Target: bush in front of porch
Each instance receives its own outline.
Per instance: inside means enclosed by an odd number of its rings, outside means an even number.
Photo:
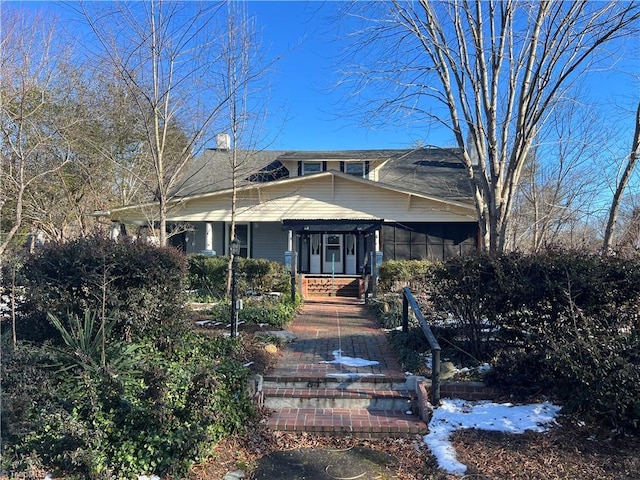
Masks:
[[[225,297],[229,264],[229,257],[198,255],[188,256],[188,285],[191,301],[216,301]],[[238,258],[238,274],[237,278],[239,295],[244,297],[248,294],[259,295],[274,292],[286,293],[290,287],[290,276],[283,264],[263,259]]]

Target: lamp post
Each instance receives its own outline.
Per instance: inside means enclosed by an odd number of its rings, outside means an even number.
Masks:
[[[231,296],[231,337],[234,338],[237,336],[238,319],[237,296],[237,280],[238,256],[240,252],[240,242],[235,235],[230,244],[230,254],[232,257],[232,273]]]

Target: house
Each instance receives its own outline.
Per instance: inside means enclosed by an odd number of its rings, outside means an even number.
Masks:
[[[207,150],[191,167],[174,193],[168,218],[170,222],[189,226],[184,232],[171,238],[172,243],[188,253],[228,254],[230,240],[232,185],[231,167],[235,156],[237,188],[236,234],[241,243],[241,256],[285,262],[285,252],[302,278],[323,278],[357,279],[369,271],[369,266],[382,260],[425,259],[442,260],[476,250],[478,246],[478,226],[469,179],[455,149],[423,148],[395,150],[316,151],[241,151],[228,148],[228,140],[223,137],[216,148]],[[155,206],[151,204],[114,209],[110,213],[111,219],[118,223],[143,225]]]

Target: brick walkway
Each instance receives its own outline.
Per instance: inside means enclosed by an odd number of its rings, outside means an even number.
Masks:
[[[394,377],[403,376],[399,363],[390,348],[386,333],[380,329],[375,320],[371,318],[366,306],[357,300],[339,297],[306,300],[302,310],[288,329],[297,336],[297,340],[286,348],[273,374],[279,376],[312,377],[340,376],[352,373],[356,374]],[[341,351],[342,356],[380,362],[379,364],[365,367],[347,366],[341,363],[321,363],[335,361],[334,352]]]
[[[295,398],[303,407],[291,401],[291,408],[279,408],[270,416],[269,425],[275,430],[306,431],[332,433],[353,433],[357,431],[376,436],[395,434],[422,433],[426,426],[419,419],[406,413],[406,408],[389,410],[383,407],[351,406],[346,408],[339,402],[372,396],[371,405],[384,405],[385,400],[397,398],[399,394],[391,385],[405,383],[405,377],[387,339],[387,334],[379,328],[377,321],[373,319],[366,306],[356,299],[330,298],[307,299],[302,310],[288,329],[297,336],[297,340],[284,347],[281,357],[275,368],[264,380],[279,386],[270,388],[265,395]],[[346,356],[356,360],[378,362],[374,365],[356,366]],[[334,408],[327,408],[324,398],[332,397]],[[310,407],[308,401],[311,397],[313,403],[317,408]]]

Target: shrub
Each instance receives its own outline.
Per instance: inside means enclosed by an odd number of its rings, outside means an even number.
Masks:
[[[23,472],[33,460],[49,469],[55,469],[78,478],[133,478],[137,475],[152,473],[182,478],[193,463],[206,457],[220,438],[242,429],[254,412],[251,400],[247,393],[247,369],[232,359],[240,347],[237,341],[221,338],[207,338],[187,333],[170,353],[158,350],[153,343],[143,343],[130,354],[131,362],[115,362],[104,369],[95,369],[91,361],[88,368],[76,359],[60,366],[73,355],[60,355],[54,363],[48,356],[51,352],[47,347],[19,345],[14,349],[3,350],[2,377],[3,412],[2,419],[3,469]]]
[[[580,251],[551,250],[528,256],[515,252],[498,255],[483,253],[465,257],[457,257],[431,268],[425,289],[430,295],[425,314],[438,326],[434,330],[441,341],[471,355],[478,361],[493,360],[494,367],[487,380],[516,394],[553,394],[570,410],[598,416],[617,428],[638,431],[640,424],[640,284],[640,260],[596,255]],[[420,348],[409,335],[394,334],[394,340],[409,342],[409,347],[396,346],[397,351]],[[387,273],[390,278],[406,273],[402,265],[389,262]]]
[[[171,248],[159,248],[143,242],[132,242],[125,239],[117,243],[100,235],[59,244],[55,243],[46,245],[34,255],[26,259],[22,271],[25,281],[26,295],[22,318],[18,326],[18,338],[41,341],[50,338],[56,338],[56,331],[47,318],[48,312],[61,319],[68,318],[70,314],[82,316],[88,309],[115,320],[114,334],[129,341],[139,339],[152,332],[169,332],[173,336],[178,336],[185,325],[184,318],[185,283],[186,262],[183,255]]]
[[[195,334],[183,319],[186,264],[184,256],[171,249],[157,248],[143,243],[117,242],[96,237],[59,245],[50,245],[25,261],[23,270],[26,296],[19,339],[32,338],[31,345],[19,340],[15,347],[9,335],[3,335],[1,372],[2,386],[2,470],[21,472],[34,464],[80,478],[133,478],[137,475],[153,473],[175,477],[184,476],[191,465],[210,453],[217,440],[240,429],[254,413],[247,387],[247,370],[235,360],[241,347],[237,339],[207,338]]]
[[[435,271],[432,301],[437,310],[453,314],[458,323],[458,341],[484,359],[494,354],[494,369],[489,380],[516,392],[542,392],[555,395],[565,403],[568,409],[597,415],[619,428],[637,428],[640,421],[639,350],[637,335],[639,324],[637,312],[640,298],[639,262],[572,251],[551,250],[540,254],[530,255],[511,253],[498,256],[483,254],[448,261]]]
[[[273,326],[280,327],[285,325],[292,321],[302,300],[301,297],[297,297],[296,301],[292,303],[290,295],[283,295],[276,297],[249,297],[244,302],[243,309],[239,310],[238,315],[238,320],[251,324],[265,323]],[[213,319],[225,322],[228,322],[231,317],[231,307],[229,302],[222,302],[212,307],[209,312]]]
[[[409,260],[395,261],[397,260],[384,261],[380,267],[379,274],[378,291],[381,293],[388,293],[399,292],[404,286],[409,286],[416,295],[420,295],[425,293],[425,287],[428,287],[430,283],[430,277],[434,263],[427,261]]]
[[[281,263],[260,259],[240,258],[238,262],[237,289],[243,295],[249,292],[260,294],[272,292],[286,292],[290,287],[290,277]],[[229,258],[203,255],[191,255],[188,261],[188,288],[196,293],[202,298],[224,298],[226,291],[227,276],[229,265]]]
[[[188,257],[188,289],[194,291],[201,297],[216,298],[221,298],[225,296],[228,267],[229,258],[225,257],[199,255],[192,255]]]

